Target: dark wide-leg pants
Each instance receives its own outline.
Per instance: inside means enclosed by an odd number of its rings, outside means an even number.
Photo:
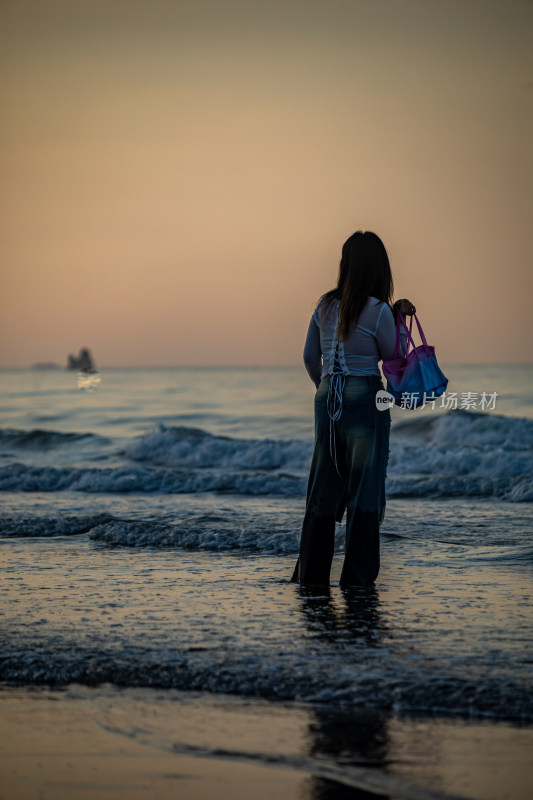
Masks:
[[[315,445],[308,484],[306,510],[302,528],[299,557],[291,580],[305,584],[329,584],[330,572],[334,549],[335,522],[341,520],[346,510],[346,542],[344,562],[340,579],[340,585],[372,585],[379,572],[379,528],[385,512],[385,479],[389,453],[390,409],[381,410],[376,407],[376,391],[384,388],[380,376],[347,376],[343,392],[343,407],[340,419],[335,424],[334,436],[336,467],[332,454],[330,419],[327,408],[329,377],[322,380],[315,396]]]

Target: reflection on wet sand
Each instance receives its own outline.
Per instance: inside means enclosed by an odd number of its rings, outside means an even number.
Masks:
[[[337,706],[333,709],[328,702],[322,706],[316,703],[311,714],[305,744],[306,753],[312,757],[333,759],[338,765],[385,769],[387,764],[388,748],[385,713],[379,710]],[[340,603],[333,598],[330,587],[318,587],[300,586],[298,590],[301,611],[310,637],[327,645],[347,643],[363,644],[366,649],[378,646],[385,631],[385,626],[380,614],[379,594],[375,587],[353,587],[340,589]],[[311,775],[304,784],[308,792],[301,800],[365,800],[385,800],[389,795],[379,795],[365,790],[348,787]]]
[[[307,630],[311,637],[328,645],[335,643],[357,643],[372,647],[378,646],[386,628],[380,612],[380,603],[378,591],[375,587],[353,587],[340,589],[341,605],[333,597],[330,587],[299,586],[298,591],[300,602],[299,608],[303,615]]]
[[[85,800],[102,795],[116,799],[152,796],[172,800],[177,796],[193,800],[210,800],[214,797],[299,800],[453,800],[461,797],[473,800],[523,800],[531,784],[530,753],[533,739],[531,728],[500,723],[429,718],[401,718],[366,709],[353,709],[333,703],[286,706],[261,700],[140,688],[118,688],[110,685],[91,688],[75,685],[63,690],[4,687],[0,693],[1,734],[5,746],[0,771],[0,785],[6,795],[47,800],[70,799],[75,788],[76,797]]]

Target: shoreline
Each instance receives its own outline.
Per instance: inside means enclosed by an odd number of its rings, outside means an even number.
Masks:
[[[90,798],[155,797],[164,799],[178,795],[189,800],[250,797],[260,800],[275,798],[328,798],[332,791],[360,790],[362,796],[404,800],[449,800],[466,797],[477,800],[524,800],[533,777],[533,770],[528,755],[533,745],[533,726],[518,726],[508,723],[393,716],[371,711],[347,712],[330,705],[322,709],[302,704],[289,704],[157,689],[119,689],[109,685],[93,689],[73,684],[60,691],[33,687],[0,687],[0,705],[4,759],[0,768],[0,798],[27,800],[33,797],[46,798]]]

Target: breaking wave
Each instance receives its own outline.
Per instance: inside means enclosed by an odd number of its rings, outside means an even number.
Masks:
[[[50,515],[30,515],[0,517],[0,538],[14,538],[72,536],[87,533],[90,539],[96,543],[112,547],[120,546],[142,548],[179,548],[219,552],[240,550],[274,554],[297,553],[301,523],[299,510],[282,514],[261,512],[256,509],[250,512],[226,509],[221,513],[189,510],[184,513],[169,515],[162,514],[155,518],[125,519],[108,514],[54,516]],[[341,549],[343,528],[339,527],[337,535],[337,547]]]
[[[341,703],[356,707],[367,707],[371,696],[373,708],[423,712],[460,714],[493,718],[528,720],[533,719],[533,699],[528,687],[519,681],[486,675],[469,678],[438,670],[401,667],[394,659],[382,657],[377,664],[336,664],[337,673],[333,681],[331,671],[332,654],[320,657],[315,653],[309,662],[295,654],[281,654],[272,662],[262,654],[237,652],[232,656],[216,656],[201,648],[186,648],[173,654],[147,651],[131,646],[120,652],[102,649],[85,651],[78,646],[57,651],[41,651],[6,648],[0,657],[0,679],[9,683],[31,685],[65,686],[72,683],[91,686],[106,684],[129,687],[148,687],[228,694],[247,697],[258,697],[274,701],[292,701],[322,703]]]
[[[140,436],[127,445],[125,452],[128,458],[134,461],[159,466],[183,468],[206,469],[213,468],[231,470],[301,470],[307,468],[312,454],[312,444],[308,441],[260,439],[239,439],[223,436],[216,436],[197,428],[169,427],[160,424],[157,429]]]
[[[0,490],[34,492],[75,491],[97,493],[229,493],[241,495],[299,496],[305,494],[307,475],[312,453],[312,440],[244,439],[215,435],[197,428],[159,426],[127,441],[118,440],[113,456],[113,466],[99,466],[56,466],[9,462],[0,470]],[[387,490],[390,497],[493,497],[512,502],[533,502],[533,420],[456,409],[447,413],[398,421],[392,428]],[[71,444],[90,434],[3,430],[1,442],[23,447],[40,442],[50,446]]]
[[[76,491],[92,493],[169,493],[174,494],[212,492],[252,495],[299,495],[305,492],[305,476],[277,472],[227,471],[219,469],[180,469],[127,466],[112,468],[73,468],[35,467],[17,463],[8,466],[0,471],[0,490],[9,491],[41,492]]]

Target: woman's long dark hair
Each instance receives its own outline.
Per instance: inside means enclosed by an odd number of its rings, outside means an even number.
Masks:
[[[338,278],[337,287],[324,294],[321,299],[327,308],[334,299],[340,301],[337,335],[343,341],[356,324],[369,296],[373,296],[391,305],[393,293],[393,280],[387,252],[380,238],[370,231],[357,231],[343,244]]]

